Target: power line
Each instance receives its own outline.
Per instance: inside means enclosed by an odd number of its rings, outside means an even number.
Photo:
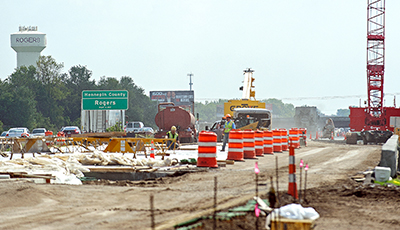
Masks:
[[[327,100],[338,99],[357,98],[367,98],[367,95],[346,95],[342,96],[338,95],[336,96],[330,96],[310,97],[299,97],[281,98],[277,98],[275,99],[284,100]],[[232,98],[231,99],[221,98],[196,98],[196,101],[210,101],[227,100],[231,100]],[[385,96],[393,96],[400,95],[400,92],[396,92],[398,93],[385,93],[384,97]],[[259,101],[270,99],[272,98],[258,98]]]

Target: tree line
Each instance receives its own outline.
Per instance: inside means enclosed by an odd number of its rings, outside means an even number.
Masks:
[[[129,93],[129,109],[125,112],[126,120],[133,121],[143,121],[147,126],[156,127],[154,120],[157,110],[157,102],[151,101],[149,97],[144,93],[144,89],[136,85],[131,76],[123,76],[119,80],[113,77],[101,77],[98,82],[92,79],[92,71],[81,65],[74,66],[69,69],[67,73],[62,73],[63,65],[50,56],[41,56],[37,63],[37,67],[31,66],[27,67],[23,66],[16,68],[14,72],[3,81],[0,80],[0,127],[0,131],[7,130],[11,127],[26,127],[31,130],[34,128],[41,127],[54,131],[61,129],[61,127],[72,125],[81,127],[81,97],[83,90],[127,90]]]
[[[56,60],[50,56],[41,56],[38,61],[36,66],[23,66],[15,69],[13,73],[4,80],[0,80],[0,131],[7,130],[12,127],[26,127],[31,130],[34,128],[41,127],[54,131],[61,129],[61,127],[72,125],[81,127],[81,97],[83,90],[127,90],[129,93],[129,108],[125,113],[126,117],[126,121],[141,121],[146,125],[156,129],[156,125],[154,119],[157,112],[157,102],[151,101],[149,96],[145,95],[144,89],[136,85],[132,77],[128,76],[122,76],[119,80],[114,77],[101,77],[97,83],[92,77],[92,71],[81,65],[77,65],[70,68],[66,74],[62,72],[64,65],[56,62]],[[228,100],[221,100],[202,103],[198,102],[195,103],[195,110],[199,115],[200,121],[214,122],[217,118],[217,107],[223,107],[223,103]],[[293,105],[284,103],[280,100],[272,98],[273,99],[261,100],[267,104],[272,104],[273,114],[278,117],[294,117],[295,109]],[[343,110],[342,113],[349,113]]]

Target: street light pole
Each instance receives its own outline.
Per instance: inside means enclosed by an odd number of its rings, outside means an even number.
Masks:
[[[192,80],[192,76],[193,76],[195,75],[191,73],[186,75],[190,77],[189,87],[190,85],[190,91],[192,91],[192,84],[193,86]]]

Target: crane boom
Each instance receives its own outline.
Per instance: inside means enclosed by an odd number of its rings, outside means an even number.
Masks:
[[[250,68],[243,70],[245,76],[244,77],[243,88],[242,99],[246,99],[248,100],[252,98],[255,100],[255,91],[251,89],[254,88],[253,84],[252,84],[254,80],[253,75],[254,70],[253,70]]]
[[[367,71],[367,79],[368,101],[366,101],[366,107],[350,107],[350,127],[351,131],[373,130],[378,130],[383,131],[388,130],[393,131],[396,126],[397,128],[400,120],[400,108],[384,106],[384,94],[383,90],[384,82],[385,60],[385,0],[367,0],[367,63],[366,67]]]
[[[367,125],[380,126],[385,125],[386,121],[384,118],[383,101],[383,93],[385,62],[385,0],[368,0],[367,15],[367,76],[368,98],[368,104],[367,111],[368,116],[366,121]]]

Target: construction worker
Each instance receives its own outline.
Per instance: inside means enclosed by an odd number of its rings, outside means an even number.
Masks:
[[[174,142],[170,140],[167,141],[167,145],[169,150],[177,149],[179,148],[179,144],[178,133],[176,131],[176,127],[174,126],[172,126],[170,131],[167,132],[165,138],[170,139],[175,139],[175,142]]]
[[[232,129],[236,129],[235,123],[231,120],[231,116],[230,114],[226,114],[226,121],[224,125],[224,138],[222,147],[221,151],[225,151],[226,143],[228,142],[229,138],[229,133]]]

